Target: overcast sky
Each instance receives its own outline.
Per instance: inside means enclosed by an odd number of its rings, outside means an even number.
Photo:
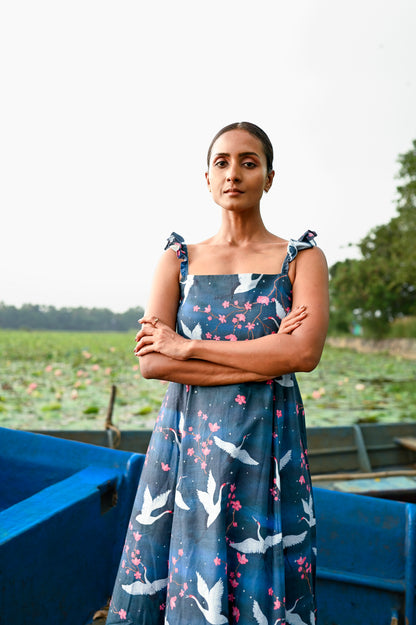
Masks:
[[[293,2],[274,0],[149,1],[62,0],[12,1],[0,5],[0,199],[1,221],[0,268],[0,302],[20,306],[23,302],[61,306],[107,307],[119,312],[146,303],[155,264],[172,229],[194,243],[215,233],[220,209],[212,202],[204,180],[206,150],[216,130],[233,121],[250,120],[265,128],[275,146],[277,175],[272,189],[263,204],[264,221],[271,231],[286,238],[300,236],[308,227],[315,230],[330,265],[355,253],[348,243],[356,243],[374,226],[389,221],[395,214],[397,155],[409,150],[416,135],[416,3],[412,0],[299,0]]]

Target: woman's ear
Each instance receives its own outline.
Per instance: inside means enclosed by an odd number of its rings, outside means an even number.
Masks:
[[[266,183],[264,189],[266,193],[269,191],[272,185],[275,174],[275,171],[273,170],[267,174]]]
[[[208,189],[211,193],[211,188],[209,176],[208,170],[206,173],[205,171],[205,176],[208,188]]]

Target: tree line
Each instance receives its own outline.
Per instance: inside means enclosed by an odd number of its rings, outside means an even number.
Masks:
[[[52,306],[45,306],[30,304],[25,304],[20,307],[10,306],[0,302],[0,328],[17,329],[74,331],[129,331],[138,327],[137,320],[143,316],[144,312],[142,307],[132,308],[122,313],[116,313],[106,308],[88,308],[84,307],[68,308],[56,308]]]
[[[334,264],[330,270],[331,326],[334,331],[345,331],[357,322],[371,335],[378,337],[387,335],[393,322],[398,320],[416,316],[416,140],[414,140],[411,149],[398,157],[399,168],[398,175],[396,214],[388,223],[373,228],[357,245],[360,255],[359,259],[348,259]]]

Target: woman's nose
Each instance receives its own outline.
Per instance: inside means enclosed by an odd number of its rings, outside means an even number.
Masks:
[[[239,167],[235,165],[231,165],[227,173],[227,179],[230,181],[235,181],[240,180],[241,177],[241,173]]]

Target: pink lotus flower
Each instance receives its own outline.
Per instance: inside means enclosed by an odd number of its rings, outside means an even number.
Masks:
[[[221,559],[217,556],[214,560],[214,564],[217,566],[221,564]]]
[[[241,405],[244,404],[246,404],[246,397],[242,395],[237,395],[235,399],[236,402]]]
[[[226,323],[226,317],[227,316],[220,314],[218,318],[219,318],[220,323]]]
[[[237,552],[237,557],[240,564],[245,564],[249,561],[248,560],[245,554],[241,554],[240,552]]]
[[[127,614],[125,610],[124,609],[120,609],[118,613],[119,616],[121,620],[126,620]]]
[[[211,432],[215,432],[219,430],[220,428],[220,426],[215,422],[214,424],[210,423],[208,424],[211,431]]]
[[[237,341],[237,337],[233,334],[230,334],[225,336],[225,339],[232,341]]]
[[[235,621],[238,623],[240,615],[240,611],[239,610],[236,606],[234,606],[232,612],[233,616],[235,617]]]
[[[269,304],[269,297],[265,296],[258,296],[257,299],[257,303],[264,304],[266,305]]]
[[[224,308],[228,308],[230,304],[229,301],[225,300],[222,304],[222,305]]]
[[[173,609],[175,608],[177,598],[178,597],[174,596],[170,598],[170,608]]]
[[[167,471],[166,472],[170,470],[170,469],[169,465],[162,462],[161,461],[161,466],[163,471]]]

